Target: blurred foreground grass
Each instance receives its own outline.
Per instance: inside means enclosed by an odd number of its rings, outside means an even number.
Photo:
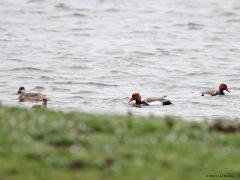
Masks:
[[[123,180],[133,179],[153,180],[202,179],[240,179],[240,133],[227,133],[209,130],[210,123],[204,122],[186,122],[179,119],[168,117],[163,118],[153,117],[110,116],[87,114],[74,112],[70,113],[66,113],[49,110],[31,110],[16,108],[0,107],[0,180],[33,180],[37,179],[46,180],[70,180],[79,179],[86,180],[105,179]]]

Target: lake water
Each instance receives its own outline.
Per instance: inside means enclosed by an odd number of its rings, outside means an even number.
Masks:
[[[118,113],[123,114],[129,111],[139,115],[153,114],[158,115],[173,115],[191,118],[197,118],[201,117],[212,118],[221,116],[233,118],[240,117],[239,103],[240,95],[240,0],[221,1],[217,0],[161,0],[67,0],[0,0],[0,95],[0,100],[4,105],[31,106],[27,104],[19,104],[16,95],[19,86],[23,86],[30,91],[38,91],[47,95],[52,100],[48,103],[50,108],[66,110],[72,109],[89,112],[106,113]],[[151,106],[144,108],[131,108],[127,103],[132,92],[139,91],[143,97],[167,95],[175,105],[171,106]],[[200,92],[206,88],[216,88],[221,81],[228,84],[232,94],[222,97],[201,97]]]

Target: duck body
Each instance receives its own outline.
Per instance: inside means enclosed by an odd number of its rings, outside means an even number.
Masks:
[[[16,94],[19,94],[19,101],[22,102],[27,101],[36,102],[42,101],[47,98],[46,97],[44,94],[38,93],[34,93],[30,92],[32,93],[27,93],[26,94],[25,89],[24,87],[20,87],[18,93]]]
[[[141,97],[139,93],[133,93],[131,99],[130,98],[129,103],[135,100],[135,105],[139,107],[141,107],[141,105],[148,106],[156,102],[161,102],[163,106],[164,105],[170,105],[173,103],[169,100],[165,98],[168,96],[156,97],[152,97],[146,98],[143,100],[141,100]]]
[[[215,96],[220,95],[224,95],[226,94],[222,91],[216,90],[209,90],[202,92],[202,96],[206,95]]]
[[[141,101],[136,101],[136,104],[149,106],[150,105],[155,103],[156,102],[161,102],[163,106],[164,105],[168,105],[172,104],[170,100],[165,99],[166,96],[162,96],[164,97],[153,97],[147,98]]]
[[[230,93],[230,92],[227,85],[223,83],[222,82],[219,86],[219,89],[217,90],[207,90],[202,92],[202,96],[207,95],[214,96],[221,95],[225,95],[224,91],[226,91]]]

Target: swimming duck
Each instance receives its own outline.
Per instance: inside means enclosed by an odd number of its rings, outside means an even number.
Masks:
[[[147,105],[147,106],[151,104],[149,103],[157,102],[157,101],[162,103],[164,105],[169,105],[173,103],[170,100],[164,99],[168,96],[158,97],[150,97],[143,100],[141,100],[141,97],[139,93],[133,93],[131,98],[128,103],[130,103],[130,102],[135,100],[135,105],[141,107],[141,105]]]
[[[34,109],[39,109],[44,108],[42,109],[47,109],[47,98],[45,98],[41,101],[43,101],[42,105],[35,105],[31,107]]]
[[[25,89],[24,87],[20,87],[17,94],[21,94],[19,96],[19,100],[20,102],[29,101],[34,102],[32,101],[36,102],[43,101],[44,97],[45,98],[47,97],[43,94],[39,93],[30,93],[32,92],[27,93],[26,94]]]
[[[230,92],[227,85],[223,83],[222,82],[219,86],[219,89],[217,90],[207,90],[203,92],[202,91],[202,96],[206,95],[204,94],[212,96],[221,95],[225,95],[224,90],[230,93]]]

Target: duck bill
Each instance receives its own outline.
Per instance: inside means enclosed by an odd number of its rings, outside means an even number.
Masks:
[[[229,93],[230,93],[230,90],[228,89],[225,90]]]
[[[129,103],[134,100],[131,98],[128,103]]]
[[[19,91],[16,93],[17,95],[21,93],[21,91]]]

